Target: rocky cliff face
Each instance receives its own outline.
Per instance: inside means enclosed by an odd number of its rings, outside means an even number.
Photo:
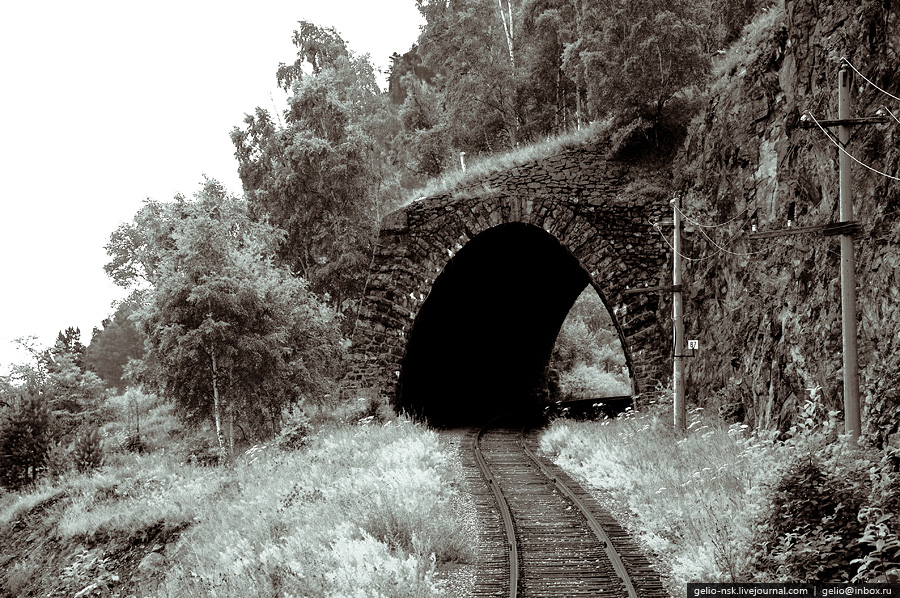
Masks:
[[[837,78],[842,56],[879,87],[900,96],[900,8],[887,0],[856,3],[846,1],[791,0],[770,9],[747,29],[745,39],[721,59],[720,76],[712,86],[706,110],[695,120],[675,166],[687,218],[685,236],[687,285],[687,337],[701,339],[701,351],[688,365],[688,391],[701,403],[742,406],[747,422],[787,426],[799,405],[817,388],[830,409],[842,409],[842,346],[838,237],[809,234],[762,240],[748,240],[752,221],[762,230],[786,228],[790,203],[796,204],[795,227],[838,221],[838,150],[820,129],[799,128],[801,114],[808,108],[817,119],[837,118]],[[863,428],[879,440],[900,444],[900,326],[900,183],[853,164],[854,217],[862,222],[862,232],[856,236],[861,394],[864,398]],[[885,173],[900,177],[900,124],[892,120],[890,124],[854,128],[848,150],[859,160]],[[854,116],[871,116],[883,104],[900,118],[900,103],[853,75],[850,108]]]

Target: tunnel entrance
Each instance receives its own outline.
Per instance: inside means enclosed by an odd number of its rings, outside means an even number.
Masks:
[[[448,263],[435,281],[412,326],[398,380],[397,402],[401,409],[425,418],[435,426],[452,426],[483,422],[486,417],[514,410],[527,410],[536,408],[553,347],[563,321],[576,300],[592,280],[576,258],[551,235],[534,225],[515,222],[493,227],[474,237]]]

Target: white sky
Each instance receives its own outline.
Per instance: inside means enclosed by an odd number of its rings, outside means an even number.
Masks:
[[[130,220],[145,198],[168,200],[179,192],[189,196],[199,189],[203,173],[221,181],[233,192],[241,193],[229,131],[258,106],[272,108],[270,93],[281,106],[284,95],[274,83],[278,62],[292,62],[296,55],[290,39],[300,19],[335,28],[357,54],[370,53],[376,67],[387,70],[391,52],[405,53],[415,41],[421,20],[413,0],[366,0],[217,2],[212,0],[165,0],[144,4],[116,1],[54,0],[47,2],[4,2],[0,8],[0,185],[0,289],[0,373],[11,363],[25,361],[11,341],[21,336],[38,335],[40,345],[49,345],[66,326],[80,326],[84,344],[124,292],[110,283],[102,269],[108,258],[103,248],[115,227]]]

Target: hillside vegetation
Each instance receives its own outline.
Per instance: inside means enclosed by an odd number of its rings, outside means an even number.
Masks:
[[[107,451],[103,467],[88,473],[68,472],[19,492],[0,495],[0,596],[235,596],[404,596],[415,598],[439,595],[441,586],[434,574],[448,562],[464,561],[472,556],[454,509],[459,481],[447,463],[446,450],[435,433],[401,419],[378,423],[371,418],[355,425],[322,422],[314,435],[303,419],[273,442],[252,447],[226,467],[206,467],[191,459],[184,432],[163,404],[155,403],[145,421],[145,452]]]
[[[671,405],[653,405],[642,413],[629,412],[615,420],[592,422],[555,421],[541,436],[541,449],[588,487],[600,492],[605,502],[652,556],[672,596],[683,596],[688,582],[864,582],[900,580],[900,539],[894,518],[900,509],[900,477],[898,453],[881,451],[868,444],[855,448],[847,437],[838,436],[837,412],[826,413],[818,396],[804,403],[798,422],[781,441],[773,429],[751,430],[747,424],[728,424],[696,407],[690,411],[687,433],[675,435],[671,423]]]

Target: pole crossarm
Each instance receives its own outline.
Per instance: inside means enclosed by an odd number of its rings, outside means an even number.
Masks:
[[[683,289],[683,285],[663,285],[661,286],[648,287],[640,288],[628,289],[622,292],[623,295],[632,295],[656,292],[681,292]]]
[[[824,127],[855,126],[877,124],[887,124],[890,122],[887,117],[874,116],[872,117],[849,118],[839,119],[818,120],[818,124]],[[816,127],[815,123],[802,117],[798,127],[805,129],[811,129]]]
[[[800,227],[796,227],[751,233],[747,236],[751,240],[757,240],[769,238],[821,232],[825,236],[849,235],[853,236],[862,233],[862,227],[860,221],[856,220],[851,221],[823,224]]]

